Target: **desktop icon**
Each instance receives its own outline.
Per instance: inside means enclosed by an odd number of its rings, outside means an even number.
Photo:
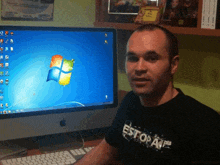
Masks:
[[[9,76],[9,71],[5,71],[5,76]]]
[[[1,102],[0,107],[3,108],[3,104]]]
[[[14,32],[10,32],[10,35],[13,36],[14,34]]]
[[[2,31],[0,31],[0,36],[3,36],[4,32]]]
[[[51,60],[50,67],[51,68],[48,73],[47,81],[53,80],[57,82],[59,82],[59,84],[64,86],[69,84],[70,82],[72,72],[74,63],[74,59],[70,60],[62,59],[64,58],[60,55],[54,55]]]
[[[12,47],[9,48],[11,49],[9,50],[14,51],[14,48]]]
[[[3,58],[3,55],[0,55],[0,60],[3,60],[4,56]]]
[[[5,63],[5,67],[8,68],[9,67],[9,63]]]
[[[5,59],[8,60],[9,59],[9,55],[5,55]]]
[[[3,84],[4,80],[2,79],[0,79],[0,84]]]
[[[9,31],[5,31],[5,32],[6,37],[9,33]]]
[[[4,66],[4,64],[2,63],[0,63],[0,68],[3,68]]]
[[[0,52],[3,52],[4,48],[2,47],[0,47]]]
[[[0,93],[3,94],[3,88],[0,88]]]
[[[3,100],[3,96],[0,96],[0,100]]]
[[[10,43],[13,44],[14,42],[14,40],[12,39],[10,39]]]
[[[7,47],[5,47],[5,51],[8,51],[10,49]]]
[[[4,71],[0,71],[0,76],[3,76],[4,75]]]
[[[6,39],[5,42],[7,44],[9,40],[10,39]]]
[[[5,103],[6,108],[8,108],[8,103]]]
[[[6,85],[10,84],[9,83],[9,79],[6,79],[5,82]]]
[[[3,44],[4,40],[2,39],[0,39],[0,43]]]

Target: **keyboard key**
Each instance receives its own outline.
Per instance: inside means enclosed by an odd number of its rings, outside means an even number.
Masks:
[[[71,152],[66,151],[62,151],[60,152],[50,153],[39,155],[32,156],[28,156],[20,158],[16,158],[5,160],[1,160],[2,165],[33,165],[46,164],[53,165],[53,164],[57,165],[58,163],[63,165],[67,165],[72,164],[76,162],[76,159],[69,153]]]
[[[76,162],[76,160],[78,160],[80,159],[88,152],[95,147],[86,147],[88,148],[83,148],[64,151],[55,152],[38,155],[29,156],[18,158],[14,158],[5,160],[1,160],[0,163],[2,163],[2,165],[45,165],[54,165],[52,164],[61,165],[70,165]]]
[[[78,156],[74,156],[76,160],[82,159],[81,158],[85,155],[76,155]]]
[[[79,150],[81,153],[82,154],[86,154],[86,153],[83,149],[79,149]]]
[[[85,151],[88,152],[90,151],[89,148],[84,148]]]
[[[81,155],[80,151],[77,149],[75,149],[75,152],[78,154],[76,155]]]
[[[74,156],[79,155],[74,151],[76,150],[70,150],[70,151]]]

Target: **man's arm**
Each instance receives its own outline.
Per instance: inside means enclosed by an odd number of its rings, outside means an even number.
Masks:
[[[100,144],[87,153],[84,157],[74,164],[75,165],[106,165],[110,164],[114,165],[122,165],[122,163],[121,163],[117,160],[118,156],[118,149],[109,145],[106,141],[105,139],[103,140],[102,140]]]

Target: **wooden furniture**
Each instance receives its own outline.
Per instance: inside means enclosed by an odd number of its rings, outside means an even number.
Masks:
[[[110,27],[118,29],[131,30],[133,30],[139,26],[141,26],[140,25],[133,23],[126,23],[120,22],[122,23],[116,23],[112,21],[110,22],[108,21],[110,16],[109,17],[108,10],[108,0],[96,0],[96,19],[94,25],[96,27]],[[202,4],[203,0],[199,0],[198,8],[198,12],[197,27],[173,27],[164,25],[164,27],[171,31],[172,32],[177,34],[196,35],[215,36],[220,36],[220,29],[213,29],[215,30],[207,29],[201,29],[201,24],[202,8]],[[126,21],[126,16],[125,19]]]

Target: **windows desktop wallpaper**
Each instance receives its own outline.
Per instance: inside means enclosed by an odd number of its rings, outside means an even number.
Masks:
[[[58,30],[53,31],[43,30],[0,30],[0,41],[1,45],[0,52],[0,114],[18,113],[43,111],[84,106],[100,105],[113,102],[113,54],[113,35],[111,32],[97,31],[80,31],[75,30],[71,31],[66,30],[62,31]]]

